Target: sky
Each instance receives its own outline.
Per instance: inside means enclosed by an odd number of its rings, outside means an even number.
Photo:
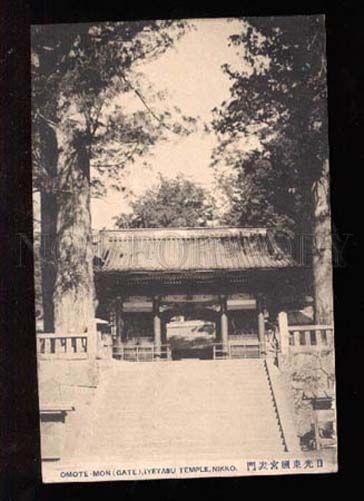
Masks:
[[[202,19],[192,21],[194,28],[188,32],[170,49],[153,61],[139,65],[136,69],[152,85],[154,90],[166,92],[167,99],[153,104],[155,111],[161,111],[166,104],[179,107],[183,115],[198,116],[200,124],[211,121],[213,108],[220,105],[223,101],[229,98],[230,81],[221,68],[226,63],[240,69],[248,69],[240,48],[240,55],[237,48],[228,45],[228,36],[242,31],[242,23],[237,20],[215,19]],[[111,188],[107,189],[105,196],[100,199],[91,199],[92,224],[94,229],[111,228],[115,225],[114,217],[129,210],[129,202],[135,197],[141,196],[144,191],[157,183],[159,174],[172,178],[181,173],[190,180],[213,191],[215,195],[218,192],[213,170],[210,166],[212,152],[218,141],[213,132],[206,133],[201,125],[195,132],[184,138],[168,132],[168,141],[162,141],[154,146],[147,155],[140,158],[133,164],[125,169],[123,180],[127,188],[125,195]],[[119,96],[123,106],[132,110],[135,105],[135,96]],[[220,204],[225,203],[221,196]]]

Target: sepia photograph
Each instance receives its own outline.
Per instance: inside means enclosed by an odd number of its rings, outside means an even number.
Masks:
[[[337,442],[332,267],[338,257],[332,242],[327,101],[326,32],[324,15],[183,19],[31,25],[32,148],[35,310],[42,476],[45,483],[321,473],[337,472]]]

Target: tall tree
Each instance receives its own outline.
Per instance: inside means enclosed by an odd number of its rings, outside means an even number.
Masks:
[[[130,204],[131,208],[131,212],[127,214],[121,214],[116,221],[116,225],[120,228],[187,227],[192,227],[207,226],[214,216],[214,208],[211,196],[202,188],[180,175],[175,179],[167,179],[161,175],[159,183],[148,190],[140,197]]]
[[[45,308],[47,328],[53,323],[56,332],[90,332],[95,330],[94,317],[94,294],[90,205],[91,173],[92,164],[101,173],[106,170],[108,175],[116,175],[127,161],[142,153],[160,137],[161,131],[167,128],[174,129],[168,116],[154,113],[131,78],[131,68],[138,61],[159,56],[185,32],[185,22],[154,21],[129,23],[105,23],[72,25],[34,26],[32,32],[32,98],[35,187],[41,191],[41,209],[42,231],[51,237],[49,245],[57,248],[55,273],[50,267],[44,266],[42,271],[43,293],[53,297],[54,310]],[[133,91],[144,104],[145,112],[137,112],[129,116],[116,106],[113,112],[109,109],[118,93]],[[112,161],[107,167],[103,161],[106,149],[114,152]]]
[[[214,157],[214,164],[224,161],[230,163],[238,173],[235,177],[237,189],[232,214],[240,223],[248,219],[265,224],[269,221],[282,227],[306,233],[313,224],[313,256],[312,260],[317,323],[332,323],[331,254],[327,133],[325,43],[323,18],[319,16],[295,17],[250,18],[243,22],[241,33],[231,36],[231,44],[240,50],[246,63],[245,70],[235,70],[227,65],[223,68],[232,81],[230,99],[216,112],[214,127],[220,134],[221,140]],[[244,144],[252,135],[259,140],[259,147],[249,154],[244,153]]]

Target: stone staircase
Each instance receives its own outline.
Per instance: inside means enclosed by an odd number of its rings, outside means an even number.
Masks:
[[[211,360],[187,360],[166,362],[140,363],[113,361],[112,367],[104,373],[94,399],[82,420],[78,419],[83,425],[76,430],[70,418],[66,440],[65,458],[125,458],[129,460],[148,459],[185,459],[240,458],[281,455],[285,452],[285,443],[275,407],[264,361],[259,359],[217,361]],[[73,420],[77,422],[77,407]]]

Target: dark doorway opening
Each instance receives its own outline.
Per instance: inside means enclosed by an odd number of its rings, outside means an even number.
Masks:
[[[170,311],[164,320],[166,340],[170,347],[173,360],[190,359],[213,359],[213,346],[218,342],[219,336],[218,330],[219,326],[216,312],[209,309],[204,309],[188,306],[190,307],[181,307],[176,310]]]

